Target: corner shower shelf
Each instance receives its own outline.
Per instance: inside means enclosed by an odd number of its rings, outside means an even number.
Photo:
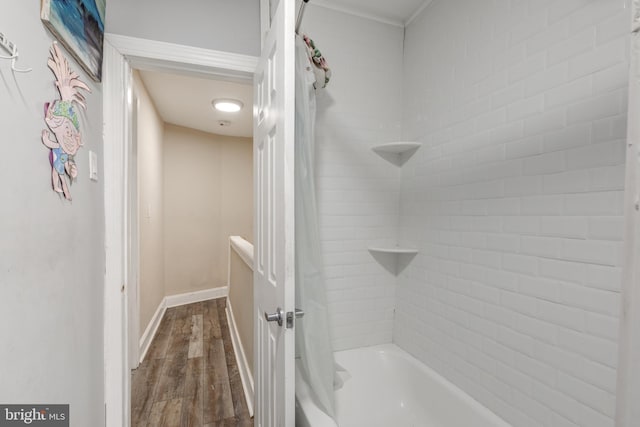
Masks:
[[[419,251],[416,249],[399,247],[369,247],[368,250],[372,255],[386,270],[395,275],[397,275],[404,270],[404,269],[411,261]]]
[[[403,254],[414,255],[418,253],[417,249],[408,248],[394,247],[369,247],[368,250],[372,252],[401,255]]]
[[[420,148],[421,144],[417,142],[412,142],[401,141],[397,142],[393,142],[377,145],[371,149],[383,158],[399,167],[403,165],[407,160],[413,156],[416,151]]]

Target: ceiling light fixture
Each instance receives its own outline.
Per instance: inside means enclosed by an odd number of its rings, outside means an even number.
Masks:
[[[216,99],[211,102],[213,106],[217,111],[228,112],[237,112],[241,110],[243,106],[243,104],[241,101],[233,99]]]

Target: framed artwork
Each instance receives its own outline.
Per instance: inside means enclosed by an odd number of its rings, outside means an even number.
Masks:
[[[101,81],[103,51],[105,0],[42,0],[41,7],[41,20],[51,32],[78,62],[85,71],[97,82]]]

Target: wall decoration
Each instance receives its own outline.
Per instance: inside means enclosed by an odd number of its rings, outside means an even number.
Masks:
[[[80,89],[90,92],[89,88],[69,66],[68,60],[64,57],[57,43],[53,42],[50,52],[51,56],[48,60],[48,66],[53,72],[56,78],[55,84],[60,94],[60,100],[45,103],[45,121],[49,129],[43,129],[42,134],[42,141],[44,145],[51,149],[49,156],[52,172],[52,187],[55,192],[62,193],[67,200],[71,200],[71,196],[67,182],[67,177],[70,183],[77,177],[78,173],[74,157],[78,150],[83,144],[79,124],[79,118],[75,110],[76,105],[86,109],[85,98]]]
[[[105,7],[105,0],[42,0],[41,13],[41,19],[47,27],[75,58],[87,73],[96,81],[101,81]]]

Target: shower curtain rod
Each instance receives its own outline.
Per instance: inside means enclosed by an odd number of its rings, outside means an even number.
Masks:
[[[303,1],[300,6],[297,17],[295,29],[295,33],[298,34],[306,6],[309,1],[310,0],[303,0]]]

